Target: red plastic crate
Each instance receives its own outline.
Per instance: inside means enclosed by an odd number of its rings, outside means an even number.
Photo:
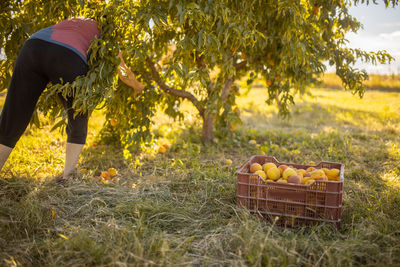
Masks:
[[[297,226],[310,225],[314,225],[320,222],[325,222],[334,223],[338,229],[341,227],[342,203],[342,199],[344,175],[344,165],[340,163],[330,162],[321,162],[316,165],[304,165],[280,162],[273,157],[258,155],[250,158],[237,172],[237,205],[245,207],[252,213],[257,214],[279,226],[293,228]],[[336,168],[340,170],[340,177],[339,181],[332,181],[318,180],[314,183],[310,185],[283,183],[263,180],[260,176],[249,173],[249,168],[252,163],[258,163],[262,165],[267,162],[273,162],[278,166],[283,164],[292,166],[298,169],[307,169],[308,167],[323,168]]]

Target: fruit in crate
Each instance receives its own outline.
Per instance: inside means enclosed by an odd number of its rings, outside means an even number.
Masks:
[[[261,178],[266,179],[266,175],[267,176],[265,172],[263,170],[259,170],[254,173],[255,174],[256,174],[260,176]]]
[[[339,181],[340,179],[340,170],[338,169],[332,168],[334,169],[329,169],[326,173],[326,175],[328,179],[328,180],[333,181]]]
[[[306,170],[304,169],[299,169],[296,171],[298,175],[301,174],[299,175],[304,176],[306,172]]]
[[[258,163],[255,163],[251,164],[250,168],[250,172],[253,173],[254,173],[259,170],[262,170],[262,166]]]
[[[277,167],[274,163],[270,162],[266,163],[262,166],[265,173],[266,172],[271,168],[274,167],[276,168]]]
[[[287,167],[289,168],[286,168],[282,174],[282,177],[287,180],[290,177],[288,176],[295,175],[297,174],[295,170],[291,168]]]
[[[287,170],[288,166],[283,164],[281,165],[279,165],[278,168],[280,170],[281,174],[281,176],[286,168]]]
[[[297,175],[292,175],[288,177],[287,181],[288,183],[299,184],[301,183],[301,178]]]
[[[273,167],[269,169],[268,169],[267,173],[268,179],[273,180],[274,180],[274,181],[279,179],[280,178],[280,174],[281,174],[279,169],[277,167]]]
[[[321,169],[317,169],[311,172],[310,173],[310,177],[315,180],[327,180],[327,178],[323,170]]]

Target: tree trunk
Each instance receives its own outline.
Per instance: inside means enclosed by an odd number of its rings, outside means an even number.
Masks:
[[[214,133],[214,127],[215,115],[207,112],[205,112],[205,114],[203,117],[203,123],[201,141],[202,139],[203,144],[210,143],[213,141]]]

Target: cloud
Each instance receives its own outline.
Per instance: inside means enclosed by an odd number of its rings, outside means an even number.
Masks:
[[[393,31],[395,32],[387,33],[383,33],[378,36],[380,37],[387,40],[393,41],[397,39],[399,39],[400,41],[400,31]]]

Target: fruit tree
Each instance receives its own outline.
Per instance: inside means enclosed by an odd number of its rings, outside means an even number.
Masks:
[[[63,112],[56,102],[55,94],[76,95],[74,106],[77,112],[92,111],[96,108],[104,108],[108,118],[105,127],[117,135],[125,146],[144,141],[150,132],[151,120],[156,108],[161,106],[167,115],[177,118],[182,117],[179,107],[183,101],[188,101],[195,107],[198,117],[203,122],[202,139],[205,143],[212,141],[215,127],[219,130],[229,129],[230,123],[239,120],[235,103],[239,89],[235,82],[246,78],[249,85],[255,77],[262,77],[266,83],[265,98],[267,103],[277,102],[281,114],[287,114],[295,94],[303,92],[326,68],[325,63],[336,66],[336,73],[343,82],[344,88],[362,96],[364,92],[363,82],[368,78],[367,72],[352,67],[356,59],[377,64],[389,62],[393,58],[384,51],[369,52],[347,48],[346,32],[357,32],[361,25],[349,12],[349,5],[369,3],[364,1],[334,0],[246,0],[112,0],[108,1],[56,0],[46,1],[6,0],[1,3],[0,25],[1,47],[5,57],[0,59],[0,88],[7,88],[15,59],[25,40],[34,32],[69,17],[82,16],[97,18],[103,34],[92,43],[89,73],[71,84],[49,85],[37,106],[39,110],[53,117],[63,116]],[[117,67],[120,61],[117,56],[120,50],[126,63],[145,87],[141,94],[133,94],[133,90],[118,78]],[[397,0],[385,2],[390,7],[399,4]],[[62,119],[56,126],[62,125]]]

